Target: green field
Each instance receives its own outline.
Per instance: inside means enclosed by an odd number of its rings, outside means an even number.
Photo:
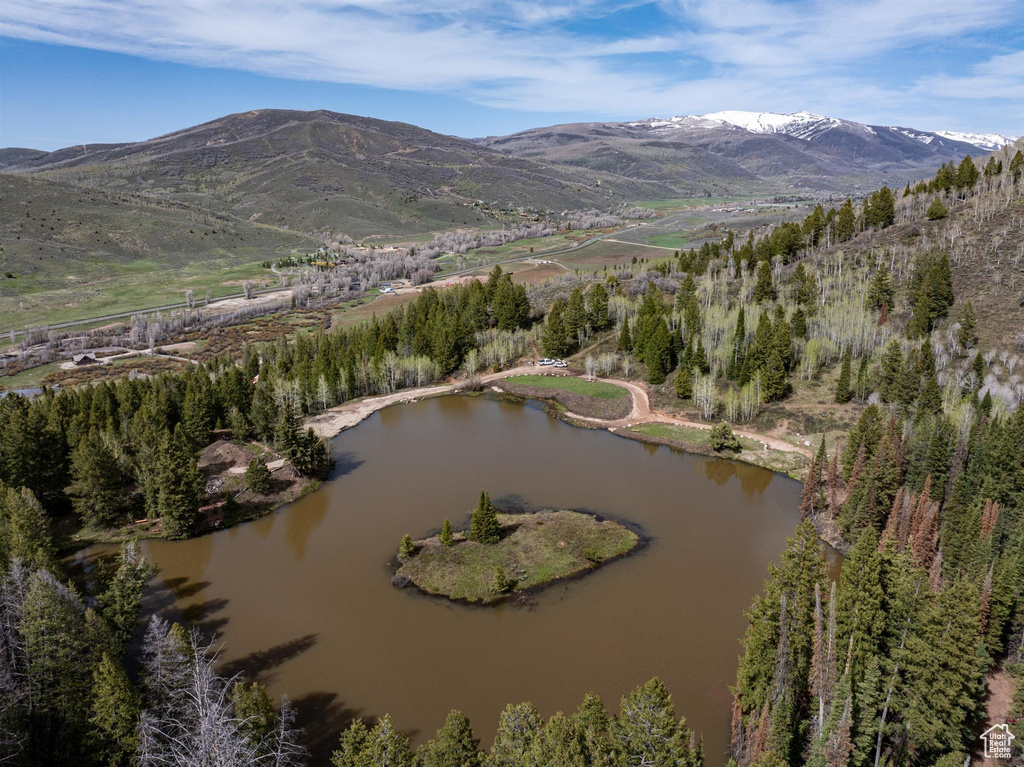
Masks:
[[[532,588],[590,571],[601,563],[629,552],[639,544],[640,536],[611,520],[601,521],[591,515],[569,511],[547,511],[535,514],[498,516],[503,538],[494,545],[459,539],[450,547],[442,546],[436,537],[418,541],[418,553],[402,563],[396,574],[409,578],[419,588],[428,593],[471,602],[486,603],[497,601],[505,597],[493,590],[495,572],[499,566],[510,576],[519,580],[514,591]]]
[[[579,395],[603,399],[616,399],[629,397],[631,393],[626,389],[616,385],[600,381],[587,381],[579,378],[564,376],[527,375],[510,377],[505,379],[508,383],[525,386],[565,391]]]
[[[678,249],[688,248],[691,240],[688,235],[681,233],[666,233],[651,237],[648,242],[653,245]]]
[[[658,200],[642,201],[633,203],[637,206],[654,210],[675,210],[710,205],[718,205],[743,202],[753,198],[749,196],[740,196],[738,197],[707,197],[685,198],[671,198]]]

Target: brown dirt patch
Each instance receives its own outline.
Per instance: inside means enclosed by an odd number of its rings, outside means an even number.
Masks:
[[[288,463],[276,469],[271,468],[272,479],[271,490],[267,495],[257,495],[245,485],[244,470],[253,458],[262,455],[269,465],[281,457],[258,443],[238,444],[222,438],[217,440],[202,451],[198,464],[208,483],[208,488],[216,486],[213,496],[219,498],[218,502],[211,505],[207,511],[210,527],[217,527],[251,518],[296,499],[312,485],[315,481],[298,475]],[[223,502],[229,495],[238,503],[237,511],[227,512]]]

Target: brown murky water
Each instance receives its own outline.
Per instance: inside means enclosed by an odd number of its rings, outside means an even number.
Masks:
[[[709,765],[723,765],[729,727],[729,684],[733,681],[747,607],[798,521],[798,483],[749,465],[688,455],[568,426],[531,407],[478,398],[448,397],[385,410],[335,439],[336,476],[319,491],[259,521],[186,542],[151,542],[144,548],[160,569],[148,606],[195,621],[221,638],[226,669],[243,670],[296,702],[319,763],[323,763],[344,723],[352,716],[374,717],[388,713],[417,743],[432,736],[452,707],[466,712],[486,745],[493,736],[499,712],[507,703],[531,700],[545,716],[575,709],[587,691],[596,691],[614,712],[622,695],[657,674],[669,686],[678,710],[704,738]],[[564,587],[559,585],[537,596],[535,607],[469,608],[392,588],[387,563],[403,534],[422,535],[449,517],[460,524],[484,487],[500,505],[504,496],[535,507],[585,508],[640,524],[653,540],[645,550]]]

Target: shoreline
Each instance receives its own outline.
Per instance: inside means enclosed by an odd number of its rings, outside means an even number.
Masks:
[[[306,418],[305,424],[321,437],[330,440],[344,431],[357,425],[375,412],[396,404],[406,404],[433,397],[466,392],[473,382],[466,379],[458,379],[447,383],[412,389],[404,389],[391,394],[362,399],[340,405]],[[626,417],[617,419],[603,419],[574,413],[560,405],[547,409],[551,414],[576,425],[607,430],[619,436],[618,431],[647,423],[686,427],[709,432],[716,423],[694,421],[653,409],[646,391],[641,385],[634,382],[611,378],[595,378],[594,380],[619,386],[627,390],[632,398],[632,410]],[[734,435],[758,442],[768,450],[784,453],[795,453],[810,459],[813,453],[811,449],[758,433],[734,428]],[[495,382],[511,377],[526,375],[545,375],[573,377],[586,380],[586,376],[570,373],[562,374],[550,373],[532,365],[520,366],[482,376],[475,381],[486,389]],[[691,443],[667,441],[656,442],[685,451],[706,454],[694,449]],[[556,399],[531,395],[525,398],[558,405]],[[757,463],[743,460],[741,456],[720,456],[767,468]],[[628,438],[641,438],[646,435],[631,432]],[[500,394],[515,394],[495,387]]]
[[[394,582],[403,563],[395,555],[386,563],[392,574],[392,586],[401,591],[412,590],[416,596],[472,608],[492,608],[509,604],[519,607],[534,607],[533,596],[560,584],[564,585],[581,580],[601,569],[606,565],[645,551],[654,539],[638,523],[584,509],[555,509],[545,508],[533,511],[521,510],[516,511],[498,510],[500,515],[530,517],[550,513],[569,512],[586,516],[599,523],[612,522],[634,535],[637,540],[630,549],[602,560],[592,566],[567,575],[529,586],[495,598],[489,601],[473,600],[466,597],[457,597],[429,591],[407,576],[407,581],[402,583]],[[417,540],[416,544],[423,544],[437,536]]]

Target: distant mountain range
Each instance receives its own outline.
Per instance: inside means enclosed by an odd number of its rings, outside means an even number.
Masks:
[[[895,132],[927,145],[944,139],[959,144],[969,144],[986,152],[993,151],[1016,141],[1018,137],[1009,137],[996,134],[969,133],[950,131],[923,131],[895,126],[873,126],[837,118],[818,115],[803,111],[794,113],[723,111],[701,115],[689,115],[662,120],[655,118],[634,123],[636,125],[649,125],[654,129],[671,130],[677,127],[696,129],[713,128],[722,125],[731,125],[755,134],[784,134],[811,141],[815,140],[831,131],[848,131],[867,138],[878,136],[883,131]]]
[[[325,231],[361,238],[493,224],[472,201],[558,212],[567,209],[610,209],[626,202],[707,195],[849,194],[929,176],[944,162],[979,154],[1011,140],[1007,137],[874,126],[802,112],[784,114],[731,111],[624,122],[570,124],[534,129],[507,136],[471,140],[438,134],[412,125],[322,111],[269,110],[235,114],[142,142],[75,146],[51,152],[18,148],[0,149],[0,171],[67,189],[71,208],[75,190],[92,190],[136,205],[143,204],[250,227],[266,227],[307,237]]]
[[[780,189],[849,192],[886,183],[901,183],[929,174],[943,162],[986,153],[1017,139],[998,135],[925,131],[897,126],[875,126],[803,112],[788,114],[765,112],[725,111],[701,115],[688,115],[623,122],[567,124],[529,130],[507,136],[478,139],[480,144],[525,157],[685,186],[687,182],[704,187],[704,191],[725,194],[738,187],[753,190]]]

